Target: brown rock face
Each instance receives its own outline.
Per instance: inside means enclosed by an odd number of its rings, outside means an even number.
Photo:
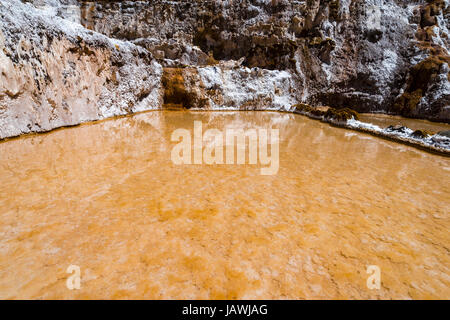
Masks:
[[[394,105],[395,111],[405,116],[418,116],[418,110],[421,100],[433,84],[439,81],[439,76],[441,68],[443,68],[444,64],[449,63],[450,59],[448,56],[432,56],[415,65],[410,69],[407,84],[406,90],[396,101]],[[438,106],[434,105],[435,109],[433,113],[436,114],[442,109]]]
[[[349,107],[360,112],[383,112],[446,122],[450,121],[449,42],[449,1],[436,0],[398,1],[383,0],[365,1],[339,0],[278,1],[264,0],[221,1],[158,1],[5,0],[0,4],[2,42],[3,75],[0,82],[0,108],[1,137],[49,129],[59,126],[152,108],[159,108],[165,103],[190,108],[276,109],[291,110],[298,101],[314,106],[327,105],[337,109]]]
[[[415,36],[418,41],[417,46],[428,54],[427,58],[409,68],[405,91],[395,101],[393,107],[394,112],[409,117],[422,117],[427,114],[438,120],[449,121],[450,115],[450,96],[449,83],[450,75],[448,69],[450,62],[450,57],[448,53],[448,33],[440,33],[440,27],[442,23],[439,18],[448,17],[449,10],[446,6],[444,1],[438,1],[429,1],[425,4],[419,7],[420,17],[418,30]]]
[[[185,70],[182,68],[165,68],[162,79],[162,83],[164,90],[164,97],[163,95],[164,106],[167,108],[184,108],[189,109],[196,106],[196,95],[191,91],[187,90],[185,83],[185,78],[186,76],[182,73],[191,72],[195,73],[195,69]]]
[[[263,2],[253,1],[232,1],[228,2],[218,1],[112,1],[82,1],[83,22],[86,26],[111,37],[141,42],[143,38],[150,39],[145,42],[147,48],[153,52],[164,51],[164,57],[173,60],[178,59],[182,60],[184,55],[191,56],[193,46],[199,47],[204,54],[211,53],[216,60],[238,60],[245,56],[244,66],[272,69],[285,69],[292,66],[292,58],[297,46],[291,34],[291,12],[298,12],[302,7],[298,4],[291,4],[286,1]]]
[[[22,4],[18,1],[1,1],[0,8],[1,19],[0,32],[0,138],[15,136],[25,133],[47,131],[57,127],[75,125],[80,123],[133,112],[161,105],[160,88],[160,78],[162,69],[145,49],[126,42],[112,40],[64,20],[58,18],[54,21],[45,13]]]
[[[328,105],[338,108],[350,107],[359,111],[382,111],[449,122],[449,83],[444,79],[448,72],[448,20],[449,8],[445,1],[373,1],[330,1],[310,0],[304,1],[242,1],[103,1],[91,2],[83,1],[82,5],[90,8],[92,29],[110,36],[128,40],[144,45],[165,66],[204,66],[208,64],[206,57],[210,53],[215,60],[242,60],[242,66],[276,70],[290,70],[297,81],[300,100],[315,105]],[[443,62],[423,88],[420,97],[411,90],[411,83],[415,81],[415,65],[426,60],[428,56],[436,56],[436,50],[440,51],[438,59]],[[403,108],[406,103],[415,107]],[[424,40],[429,48],[423,45]]]

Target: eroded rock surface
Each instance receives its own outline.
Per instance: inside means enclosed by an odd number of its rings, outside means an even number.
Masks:
[[[208,64],[208,53],[216,60],[242,60],[242,66],[276,70],[291,70],[302,101],[315,105],[328,105],[339,108],[350,107],[359,111],[380,111],[444,121],[450,120],[450,105],[448,73],[448,48],[449,6],[448,1],[395,1],[373,0],[363,1],[337,0],[279,1],[250,0],[246,1],[91,1],[82,1],[85,25],[109,36],[129,40],[143,45],[169,67]]]
[[[52,10],[34,9],[15,0],[5,0],[0,3],[1,22],[0,27],[0,138],[10,137],[29,132],[47,131],[61,126],[74,125],[84,122],[160,106],[162,101],[160,94],[160,79],[163,69],[152,57],[148,51],[131,43],[111,39],[83,28],[81,25],[56,17]]]
[[[0,7],[3,57],[9,61],[1,64],[9,78],[21,79],[31,84],[18,95],[4,75],[1,81],[1,137],[42,130],[92,119],[170,105],[189,108],[279,109],[294,110],[293,105],[300,102],[315,106],[327,105],[336,108],[349,108],[362,112],[382,112],[446,122],[450,121],[449,45],[448,33],[450,8],[448,0],[389,1],[385,0],[318,0],[296,1],[274,0],[212,1],[155,1],[5,0]],[[30,63],[27,57],[47,57],[48,64]],[[167,93],[176,86],[182,91],[181,96],[171,97]],[[67,80],[64,76],[71,68],[79,76]],[[12,57],[20,51],[27,54],[15,61]],[[53,78],[43,82],[50,70]],[[57,110],[57,120],[51,114],[53,109]],[[46,95],[40,91],[54,92]]]

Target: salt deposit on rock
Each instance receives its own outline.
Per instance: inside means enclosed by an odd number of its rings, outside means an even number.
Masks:
[[[251,69],[245,67],[238,70],[234,69],[227,69],[219,67],[207,67],[198,69],[198,73],[206,96],[211,109],[254,109],[283,110],[287,111],[292,109],[295,102],[296,85],[291,74],[287,71],[267,70],[257,68]]]
[[[158,107],[162,105],[160,82],[162,68],[145,49],[123,41],[110,39],[100,34],[87,30],[80,25],[55,16],[55,12],[47,9],[41,10],[17,0],[5,0],[0,3],[1,22],[0,27],[0,138],[10,137],[30,132],[47,131],[61,126],[74,125],[87,121]]]
[[[0,54],[2,73],[0,77],[0,138],[36,131],[43,131],[62,126],[175,104],[186,108],[293,110],[294,103],[301,102],[316,106],[326,105],[336,108],[348,107],[361,112],[382,112],[446,122],[450,122],[449,41],[449,2],[440,0],[430,1],[405,1],[371,0],[354,2],[345,0],[317,1],[157,1],[5,0],[0,3]]]

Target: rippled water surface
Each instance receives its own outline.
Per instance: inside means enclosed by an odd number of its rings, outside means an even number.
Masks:
[[[153,112],[7,141],[0,144],[0,298],[194,298],[290,299],[310,298],[450,298],[449,214],[450,202],[450,159],[367,135],[333,127],[297,115],[265,112],[174,112]],[[192,130],[194,120],[202,121],[204,128],[278,128],[280,133],[280,167],[277,175],[262,176],[258,165],[174,165],[169,157],[174,144],[170,139],[172,131],[181,127]],[[66,286],[68,265],[78,265],[81,270],[81,289],[70,291]],[[381,290],[369,290],[366,285],[368,265],[378,265],[381,271]]]

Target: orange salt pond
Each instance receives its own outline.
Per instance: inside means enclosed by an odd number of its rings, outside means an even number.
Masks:
[[[368,298],[399,299],[450,298],[450,219],[450,159],[360,133],[338,128],[294,114],[263,112],[200,112],[156,111],[0,142],[0,298],[5,299],[125,299],[364,299]],[[278,128],[280,136],[278,173],[270,176],[260,175],[260,165],[175,165],[171,160],[171,133],[180,127],[192,130],[194,121],[202,121],[204,129],[234,127],[246,129]],[[379,266],[381,274],[381,288],[372,290],[367,287],[367,268],[371,265]],[[70,265],[79,266],[81,273],[80,290],[69,290],[66,285]]]

